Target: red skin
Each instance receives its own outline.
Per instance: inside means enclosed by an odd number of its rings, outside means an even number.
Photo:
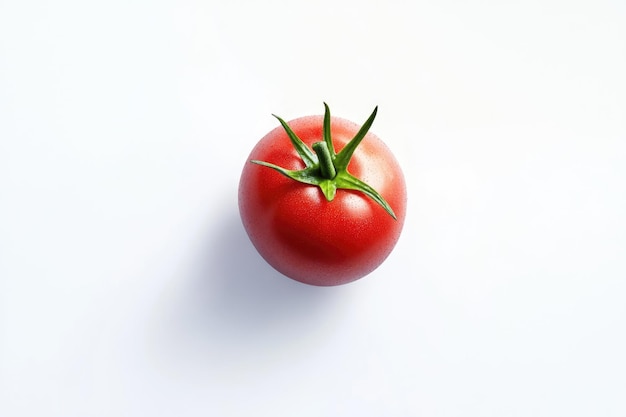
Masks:
[[[318,286],[330,286],[348,283],[369,274],[385,260],[397,242],[404,222],[406,210],[406,186],[400,166],[386,145],[372,133],[368,133],[357,148],[348,166],[348,172],[367,183],[380,193],[397,215],[396,221],[378,204],[360,191],[338,189],[333,201],[327,201],[319,187],[301,183],[289,178],[270,168],[246,162],[239,184],[239,208],[243,224],[253,244],[264,259],[279,272],[297,281]],[[295,150],[283,128],[279,126],[262,138],[252,151],[248,159],[266,161],[291,170],[304,169],[304,164]],[[323,139],[323,116],[308,116],[288,122],[293,131],[308,146]],[[331,117],[331,129],[335,151],[339,152],[358,131],[360,126],[344,119]]]

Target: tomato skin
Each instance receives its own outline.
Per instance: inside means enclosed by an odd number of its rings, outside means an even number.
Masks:
[[[297,281],[318,286],[330,286],[348,283],[369,274],[385,260],[394,247],[401,233],[406,213],[406,186],[400,166],[386,145],[369,131],[356,150],[348,166],[348,172],[367,183],[380,193],[396,213],[396,220],[373,200],[359,191],[339,189],[333,201],[327,201],[319,187],[300,183],[266,167],[250,163],[249,160],[263,160],[291,170],[304,169],[304,163],[294,148],[283,128],[279,126],[263,137],[253,149],[243,169],[239,186],[239,210],[244,227],[255,248],[270,265],[283,274]],[[323,138],[323,116],[307,116],[287,122],[297,136],[309,147]],[[335,148],[338,153],[356,134],[361,126],[344,119],[331,117],[331,132]]]

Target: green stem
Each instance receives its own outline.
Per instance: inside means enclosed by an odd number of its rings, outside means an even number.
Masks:
[[[326,142],[323,141],[312,144],[313,149],[317,155],[319,160],[319,165],[320,171],[323,177],[327,179],[333,179],[337,174],[330,151]]]

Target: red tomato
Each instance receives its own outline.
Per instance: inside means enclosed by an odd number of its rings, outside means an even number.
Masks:
[[[242,173],[239,186],[239,206],[242,222],[253,244],[263,258],[279,272],[297,281],[318,286],[330,286],[348,283],[369,274],[385,260],[394,247],[400,235],[406,212],[406,186],[400,166],[386,145],[372,133],[366,133],[347,163],[347,171],[377,191],[384,201],[380,202],[361,190],[340,188],[345,182],[336,174],[339,184],[335,195],[331,189],[332,202],[323,191],[323,185],[310,184],[307,175],[318,175],[322,182],[334,181],[333,173],[325,173],[315,165],[326,154],[317,151],[311,152],[314,143],[325,141],[324,126],[325,116],[330,123],[330,152],[330,161],[341,166],[341,151],[360,132],[361,126],[344,119],[331,117],[326,105],[326,115],[305,117],[296,119],[274,129],[259,141],[250,154],[251,163],[247,162]],[[287,132],[288,128],[308,147],[304,150],[297,151]],[[292,172],[307,172],[299,179],[291,179],[286,172],[279,172],[279,167]],[[367,131],[376,114],[376,109],[368,121]],[[388,203],[389,211],[382,206],[384,202]]]

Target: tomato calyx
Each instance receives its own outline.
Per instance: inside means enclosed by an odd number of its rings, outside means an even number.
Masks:
[[[319,186],[327,201],[332,201],[336,194],[337,189],[355,190],[363,193],[374,200],[378,204],[396,220],[396,215],[391,207],[377,191],[366,183],[350,174],[346,169],[356,149],[368,132],[377,114],[377,106],[354,137],[345,146],[339,153],[335,152],[331,134],[330,118],[330,111],[328,105],[324,103],[325,110],[323,124],[323,141],[312,143],[312,150],[301,140],[283,119],[275,115],[287,134],[292,144],[306,166],[301,170],[290,170],[268,162],[256,160],[251,160],[250,162],[273,169],[289,178],[302,183]]]

